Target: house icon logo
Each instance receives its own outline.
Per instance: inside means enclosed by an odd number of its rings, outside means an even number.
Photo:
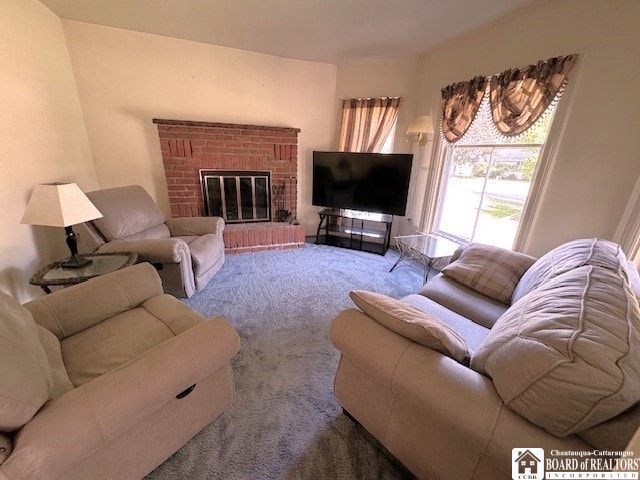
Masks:
[[[538,448],[512,448],[512,476],[513,480],[544,480],[544,449]]]

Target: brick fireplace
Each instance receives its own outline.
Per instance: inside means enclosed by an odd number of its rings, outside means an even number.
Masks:
[[[175,120],[154,119],[158,129],[172,217],[198,216],[205,215],[205,202],[200,170],[229,171],[270,171],[271,192],[270,199],[271,220],[295,219],[297,214],[297,140],[299,129],[294,128]],[[287,222],[277,221],[251,225],[246,223],[228,224],[225,230],[225,246],[228,253],[300,247],[304,245],[304,227]]]

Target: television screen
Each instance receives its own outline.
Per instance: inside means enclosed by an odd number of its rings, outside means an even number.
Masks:
[[[405,215],[413,155],[409,154],[393,154],[313,151],[313,181],[312,204],[317,206],[348,209],[397,215]]]

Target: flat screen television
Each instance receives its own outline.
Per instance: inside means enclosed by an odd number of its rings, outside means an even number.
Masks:
[[[313,151],[313,176],[312,203],[316,206],[348,209],[396,215],[405,215],[413,155],[411,154],[391,154]]]

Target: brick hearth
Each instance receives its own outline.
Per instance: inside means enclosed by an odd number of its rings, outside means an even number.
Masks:
[[[272,188],[271,209],[272,215],[277,209],[273,188],[287,183],[288,192],[284,200],[284,208],[291,211],[294,219],[297,213],[297,135],[300,130],[295,128],[172,120],[154,119],[158,129],[172,217],[199,216],[205,214],[199,173],[199,169],[271,171]],[[302,226],[284,223],[228,224],[224,235],[226,252],[230,253],[300,247],[304,245],[304,230]]]
[[[225,253],[240,253],[255,252],[269,250],[278,250],[296,248],[300,248],[304,246],[305,238],[305,231],[303,225],[292,225],[288,223],[278,222],[268,222],[264,223],[250,224],[247,223],[226,225],[224,235]]]

